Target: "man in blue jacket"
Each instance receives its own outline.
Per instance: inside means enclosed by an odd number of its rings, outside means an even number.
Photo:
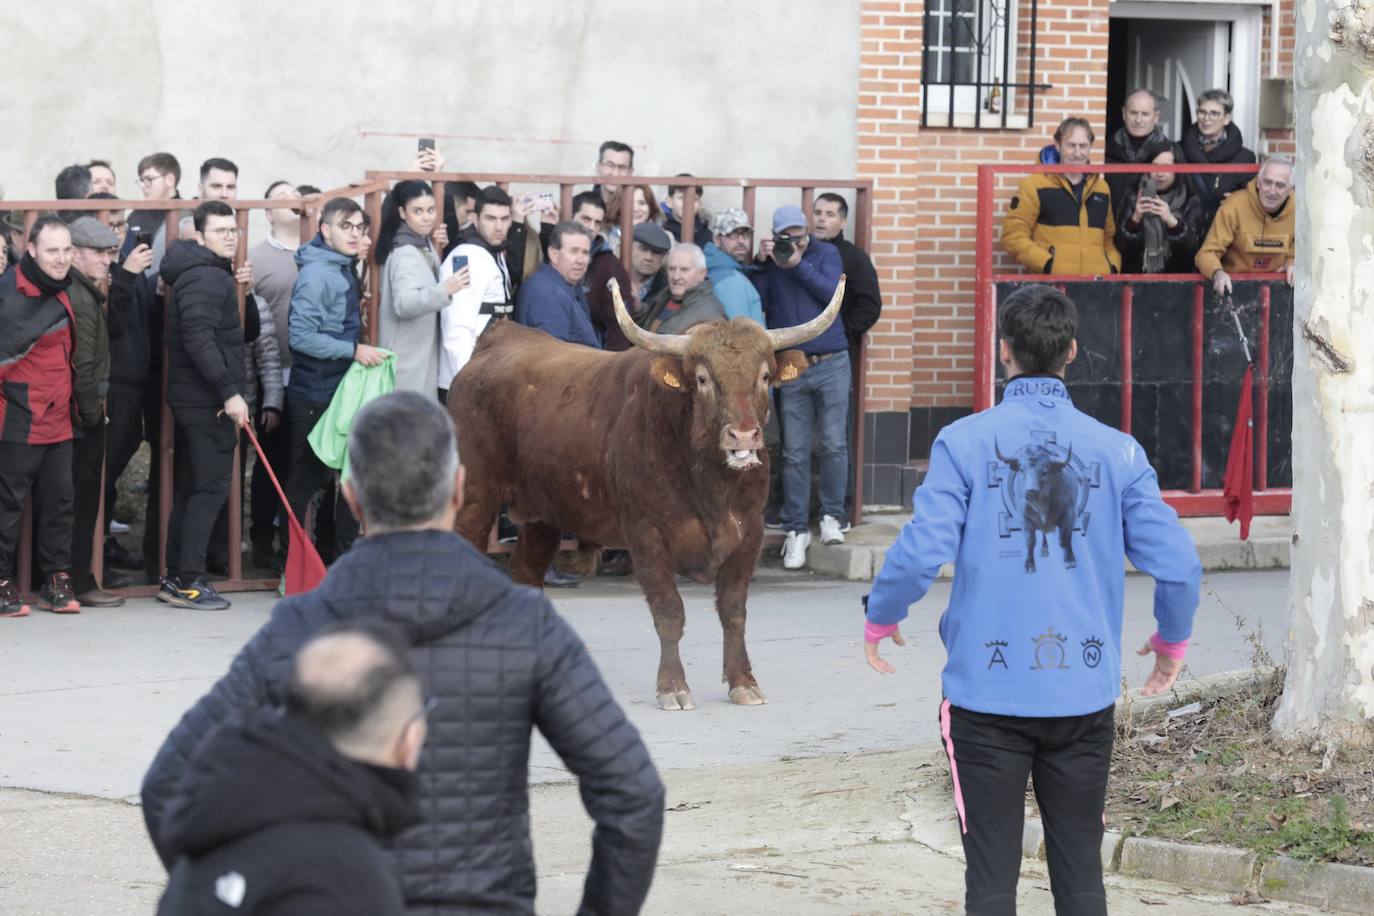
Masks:
[[[938,627],[947,651],[940,721],[966,853],[966,907],[968,914],[1014,914],[1027,776],[1032,775],[1044,825],[1052,890],[1058,914],[1106,914],[1099,853],[1121,665],[1124,557],[1155,579],[1156,630],[1138,654],[1155,653],[1155,666],[1142,692],[1155,695],[1170,689],[1181,668],[1198,600],[1201,569],[1191,538],[1160,494],[1154,470],[1136,440],[1075,410],[1063,381],[1064,368],[1076,355],[1077,309],[1065,294],[1047,285],[1032,285],[1007,298],[999,312],[999,357],[1008,377],[1001,405],[950,424],[936,437],[926,478],[915,494],[913,520],[901,531],[867,599],[866,653],[869,665],[883,674],[894,670],[877,652],[882,638],[904,645],[898,624],[925,594],[944,562],[956,564],[951,599]]]
[[[592,325],[586,292],[582,285],[590,262],[592,232],[580,223],[566,220],[557,224],[551,232],[548,251],[549,261],[541,266],[522,286],[517,296],[514,319],[521,324],[543,330],[557,339],[600,349],[602,344]]]
[[[766,327],[761,298],[744,270],[752,255],[752,227],[746,213],[739,208],[726,208],[716,215],[713,225],[713,241],[706,241],[703,246],[711,286],[716,297],[723,307],[727,318],[746,317]]]
[[[846,433],[851,376],[847,341],[842,321],[837,317],[827,330],[801,347],[811,367],[796,379],[782,383],[778,390],[783,437],[783,491],[782,524],[787,533],[782,554],[785,569],[803,568],[811,538],[809,529],[812,435],[820,438],[820,531],[823,544],[843,543],[848,452]],[[829,303],[842,274],[841,256],[835,247],[808,234],[806,217],[798,206],[788,205],[776,209],[772,221],[773,235],[759,245],[763,269],[756,278],[769,329],[800,325],[817,317]]]
[[[326,203],[321,213],[319,234],[295,253],[298,272],[291,295],[288,324],[292,367],[287,388],[287,407],[291,440],[290,475],[285,489],[292,512],[304,523],[306,509],[329,472],[308,443],[308,436],[327,407],[353,360],[368,366],[379,365],[385,357],[379,349],[361,342],[360,290],[354,267],[366,226],[362,208],[352,199],[336,198]],[[341,523],[348,510],[340,502],[338,510]]]

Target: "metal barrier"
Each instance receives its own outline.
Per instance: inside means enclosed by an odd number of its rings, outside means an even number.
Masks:
[[[1216,382],[1205,380],[1208,364],[1206,305],[1210,281],[1198,274],[1119,274],[1107,276],[1077,276],[995,272],[993,236],[1001,221],[994,222],[998,175],[1168,172],[1181,173],[1255,173],[1255,165],[1146,165],[1045,166],[1041,165],[979,165],[975,279],[974,408],[977,412],[995,405],[998,367],[996,357],[996,311],[1000,291],[1029,283],[1047,283],[1065,290],[1077,285],[1095,292],[1112,291],[1105,297],[1116,303],[1115,323],[1119,326],[1119,375],[1114,383],[1120,386],[1118,428],[1134,435],[1138,368],[1135,362],[1135,306],[1139,290],[1173,284],[1187,291],[1186,345],[1191,372],[1185,382],[1189,392],[1187,416],[1188,470],[1186,485],[1164,489],[1165,499],[1183,516],[1224,515],[1225,503],[1220,487],[1204,485],[1204,389]],[[1259,406],[1255,412],[1256,448],[1254,507],[1256,514],[1287,514],[1291,508],[1291,487],[1269,488],[1270,393],[1274,387],[1286,388],[1291,374],[1291,334],[1281,339],[1271,334],[1275,291],[1280,288],[1291,310],[1291,294],[1282,273],[1230,274],[1236,289],[1256,292],[1257,304],[1253,318],[1258,334],[1255,388]],[[1227,430],[1232,426],[1237,402],[1221,400],[1219,421]],[[1287,364],[1275,366],[1270,349],[1280,342],[1289,346]],[[1081,325],[1100,317],[1080,310]],[[1212,348],[1213,364],[1225,348],[1216,343]],[[1217,340],[1228,332],[1238,339],[1241,332],[1217,329]],[[1072,371],[1066,379],[1074,387]]]
[[[362,317],[364,341],[376,344],[380,292],[375,243],[380,226],[382,202],[394,180],[417,179],[433,183],[439,222],[444,219],[445,182],[466,180],[508,188],[509,184],[558,186],[562,214],[568,217],[574,187],[595,184],[596,176],[443,173],[407,171],[368,171],[363,181],[299,199],[224,201],[235,210],[239,234],[234,266],[238,270],[247,258],[249,217],[253,210],[294,208],[300,212],[302,245],[316,235],[319,208],[330,199],[341,197],[360,198],[371,221],[371,248],[362,268]],[[695,186],[740,188],[743,208],[753,224],[757,188],[799,188],[803,211],[809,213],[817,188],[847,189],[854,191],[854,243],[867,252],[871,244],[871,180],[806,180],[616,176],[618,185],[632,187],[692,183],[686,187],[682,221],[684,242],[693,240],[698,199]],[[104,200],[4,201],[5,209],[23,211],[25,236],[42,214],[57,211],[163,211],[166,244],[179,239],[181,223],[203,200],[178,198],[169,200]],[[244,579],[242,544],[243,486],[242,449],[235,449],[228,502],[228,579],[215,585],[222,592],[275,589],[279,579]],[[173,489],[175,423],[166,400],[168,369],[165,344],[162,356],[162,400],[158,441],[159,568],[164,568]],[[26,506],[16,558],[18,584],[22,592],[32,591],[32,507]],[[862,423],[855,423],[855,524],[861,518],[863,452]],[[103,575],[104,509],[104,478],[91,567],[98,582]],[[863,417],[864,391],[862,347],[855,373],[858,418]],[[622,206],[620,216],[622,239],[632,238],[633,207]],[[130,597],[151,596],[158,587],[149,585],[118,589],[119,593]],[[248,289],[238,285],[239,318],[242,324]],[[164,335],[170,320],[172,295],[170,288],[165,294]],[[504,553],[512,548],[497,543],[493,532],[490,550]],[[630,245],[622,245],[621,260],[629,268]]]

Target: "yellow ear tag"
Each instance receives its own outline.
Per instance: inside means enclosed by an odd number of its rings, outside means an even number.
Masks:
[[[799,377],[800,373],[796,365],[788,364],[783,369],[779,377],[781,381],[785,382],[793,380]]]
[[[665,371],[662,376],[663,383],[668,386],[676,389],[680,389],[683,387],[681,382],[675,374],[669,371]]]

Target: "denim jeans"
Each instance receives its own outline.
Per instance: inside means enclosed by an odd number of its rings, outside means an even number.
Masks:
[[[808,531],[811,482],[811,460],[813,435],[818,435],[820,444],[820,512],[843,521],[848,465],[847,425],[851,376],[848,353],[843,351],[808,368],[799,378],[779,386],[784,454],[782,523],[786,532]]]

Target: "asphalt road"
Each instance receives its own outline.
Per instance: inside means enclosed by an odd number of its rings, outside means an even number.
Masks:
[[[934,627],[949,590],[940,583],[903,628],[910,645],[887,653],[899,671],[883,679],[862,662],[860,599],[868,586],[764,567],[755,581],[750,600],[749,645],[755,672],[771,703],[747,709],[730,705],[720,678],[721,638],[709,588],[688,584],[683,591],[689,617],[682,653],[699,708],[686,712],[658,711],[653,694],[658,648],[649,613],[634,583],[627,580],[599,580],[552,597],[581,635],[663,769],[758,763],[833,753],[894,748],[935,741],[942,650]],[[118,799],[135,797],[143,772],[170,726],[223,672],[239,647],[265,621],[274,599],[267,595],[239,595],[228,612],[208,613],[169,608],[150,599],[70,617],[41,614],[0,623],[0,785]],[[1281,571],[1211,574],[1206,580],[1188,666],[1196,676],[1248,666],[1254,654],[1248,632],[1279,657],[1287,624],[1287,572]],[[1128,580],[1125,637],[1130,646],[1152,633],[1150,580],[1136,576]],[[565,776],[555,756],[541,745],[532,764],[534,781],[553,781]],[[1127,653],[1125,679],[1137,690],[1147,674],[1147,662]]]

